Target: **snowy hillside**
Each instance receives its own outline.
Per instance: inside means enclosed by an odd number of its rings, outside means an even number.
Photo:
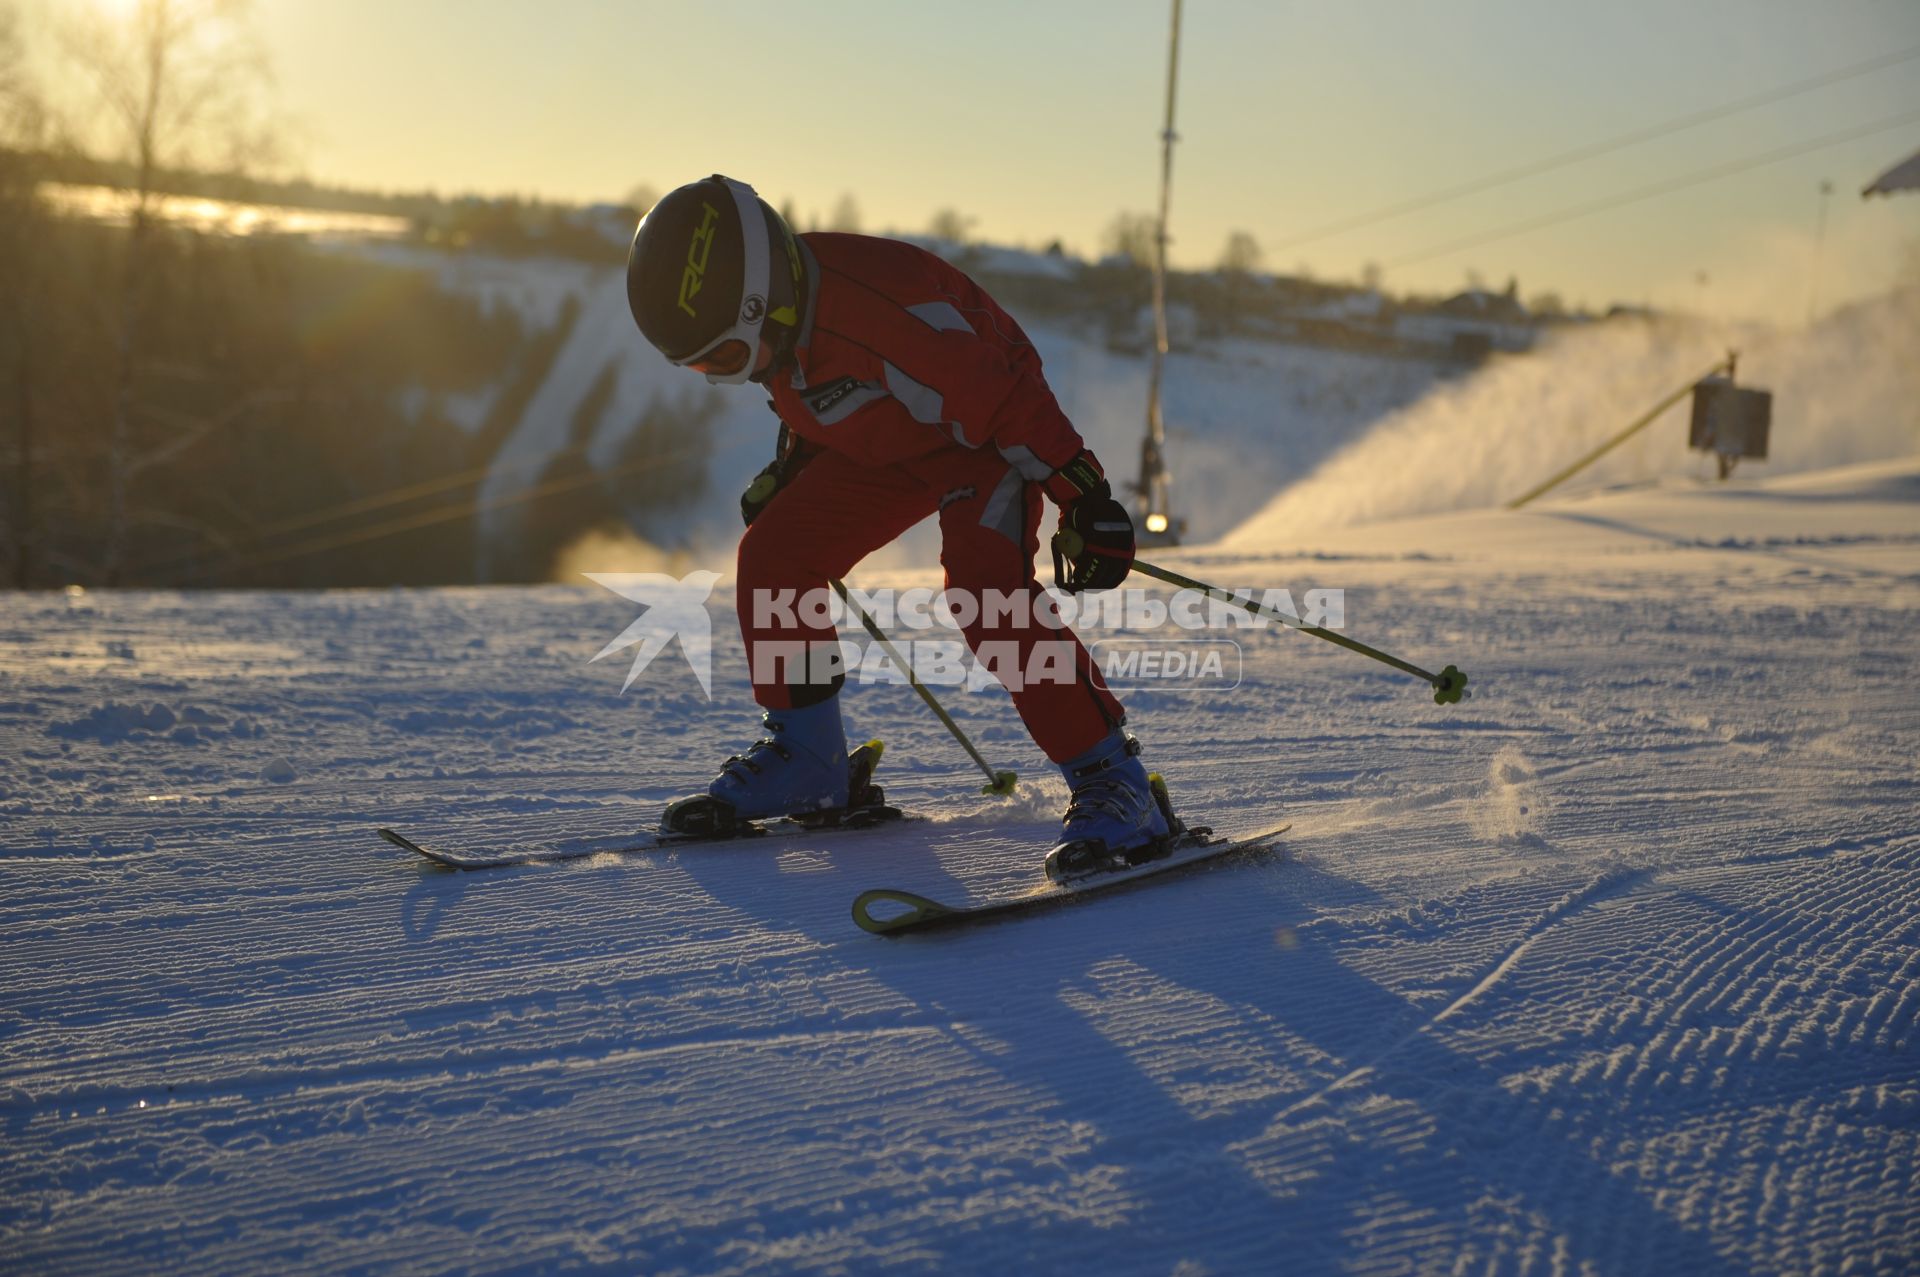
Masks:
[[[1909,1272],[1920,1266],[1920,652],[1920,462],[1709,487],[1676,484],[1329,532],[1301,530],[1163,558],[1227,585],[1345,588],[1350,633],[1414,660],[1468,669],[1474,699],[1444,708],[1403,677],[1297,633],[1244,634],[1245,680],[1233,694],[1132,693],[1133,723],[1183,808],[1232,830],[1292,819],[1286,853],[967,933],[885,940],[854,929],[848,903],[873,885],[961,896],[1032,875],[1062,793],[997,693],[948,697],[991,758],[1026,777],[1022,802],[983,799],[965,759],[902,687],[854,688],[850,726],[886,737],[889,792],[928,825],[458,875],[375,840],[377,824],[474,844],[620,841],[747,739],[751,718],[723,592],[712,705],[676,657],[619,696],[620,662],[586,663],[633,615],[612,593],[572,587],[296,595],[138,593],[0,598],[0,1269],[11,1271],[581,1270],[642,1273]]]
[[[1408,359],[1245,340],[1212,341],[1168,360],[1164,393],[1176,513],[1188,520],[1188,542],[1254,546],[1306,532],[1408,515],[1496,505],[1520,494],[1737,349],[1742,382],[1775,394],[1773,453],[1760,472],[1775,475],[1910,454],[1920,447],[1920,362],[1920,293],[1910,290],[1842,309],[1806,332],[1677,318],[1570,327],[1545,340],[1534,355],[1497,359],[1476,373]],[[444,255],[401,245],[360,248],[389,264],[431,268],[445,288],[514,309],[535,326],[551,326],[568,297],[581,309],[548,374],[504,440],[483,489],[483,576],[489,549],[516,543],[523,508],[514,502],[569,445],[578,414],[605,373],[613,376],[587,455],[609,468],[632,429],[654,408],[715,396],[706,495],[687,509],[640,516],[640,541],[592,538],[564,563],[564,580],[575,571],[729,562],[739,531],[735,496],[770,458],[775,421],[758,386],[708,388],[698,376],[670,367],[636,336],[618,268],[548,260]],[[1081,323],[1025,320],[1062,406],[1120,482],[1136,476],[1149,373],[1145,359],[1111,352],[1091,314]],[[1581,477],[1580,486],[1706,473],[1709,463],[1683,451],[1684,411],[1678,410]],[[930,521],[869,562],[869,569],[936,562],[938,540]],[[488,404],[478,398],[463,409],[476,422]],[[1028,254],[1023,261],[1058,271],[1060,263]]]
[[[736,496],[771,457],[776,423],[758,386],[709,388],[699,376],[670,366],[640,340],[629,315],[622,271],[567,262],[445,255],[386,244],[362,250],[389,264],[434,270],[442,287],[514,309],[535,325],[550,326],[569,295],[581,311],[550,372],[506,439],[480,494],[490,543],[511,542],[517,534],[516,494],[538,483],[545,463],[568,447],[576,413],[606,369],[615,377],[588,452],[596,464],[609,465],[628,432],[657,404],[679,404],[706,392],[716,396],[721,409],[708,427],[713,443],[706,500],[690,511],[646,520],[641,532],[658,549],[726,562],[739,535]],[[1439,379],[1436,366],[1419,361],[1229,340],[1199,355],[1171,360],[1164,389],[1177,507],[1189,521],[1190,540],[1206,541],[1223,535],[1373,422],[1423,396]],[[1110,353],[1091,318],[1084,327],[1027,322],[1063,407],[1120,481],[1134,478],[1145,419],[1147,364],[1143,358]],[[930,522],[876,561],[894,564],[936,561],[937,538]],[[633,570],[640,549],[629,542],[578,563],[584,569]],[[1003,249],[987,263],[1006,268],[1014,255]],[[1028,255],[1022,260],[1061,266],[1050,259]]]

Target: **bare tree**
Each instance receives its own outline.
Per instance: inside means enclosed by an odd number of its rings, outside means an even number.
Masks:
[[[943,208],[935,213],[929,223],[929,233],[932,237],[962,246],[967,242],[970,230],[978,219],[963,215],[951,208]]]
[[[1246,231],[1236,230],[1231,232],[1220,259],[1219,267],[1222,272],[1230,276],[1246,277],[1257,271],[1261,266],[1263,255],[1255,237]]]
[[[852,193],[843,193],[834,207],[828,225],[829,230],[841,232],[858,233],[861,229],[861,214],[857,203]]]
[[[1249,309],[1249,300],[1257,294],[1253,276],[1262,263],[1262,254],[1256,239],[1246,231],[1236,230],[1231,232],[1221,254],[1218,273],[1224,285],[1224,302],[1228,316],[1237,319]]]
[[[133,430],[136,382],[149,294],[147,276],[156,228],[157,204],[164,176],[199,164],[238,170],[269,151],[271,133],[260,107],[267,66],[249,24],[249,0],[138,0],[129,16],[93,9],[73,13],[62,37],[68,56],[94,87],[99,119],[87,133],[88,140],[129,162],[134,172],[129,223],[119,294],[111,420],[107,443],[107,500],[103,578],[111,585],[121,576],[127,547],[130,483],[139,467]]]
[[[13,4],[0,5],[0,142],[12,148],[33,140],[38,128],[33,119],[44,115],[33,86],[25,73],[25,52],[17,10]]]
[[[1560,292],[1550,290],[1539,293],[1528,299],[1527,308],[1535,314],[1546,317],[1563,317],[1568,311]]]
[[[44,298],[47,281],[46,216],[37,192],[49,119],[44,102],[26,73],[25,47],[15,7],[0,4],[0,275],[8,284],[0,293],[0,421],[12,420],[1,447],[11,453],[12,473],[0,500],[5,512],[4,527],[8,574],[16,588],[28,588],[36,575],[38,513],[35,507],[41,390],[38,379],[38,328],[58,313]]]
[[[1158,221],[1153,214],[1122,211],[1110,222],[1103,237],[1103,245],[1110,255],[1124,257],[1133,265],[1144,270],[1151,270],[1156,256]]]

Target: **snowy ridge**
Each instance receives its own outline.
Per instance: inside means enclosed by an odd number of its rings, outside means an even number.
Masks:
[[[740,530],[733,498],[771,458],[776,423],[758,386],[709,388],[697,375],[671,366],[640,339],[629,316],[622,269],[540,259],[510,260],[476,255],[451,259],[402,246],[368,247],[380,261],[435,270],[443,287],[519,310],[530,323],[551,326],[570,296],[581,312],[547,376],[504,441],[481,491],[488,537],[511,541],[518,522],[512,497],[538,483],[544,464],[568,447],[574,414],[604,369],[614,369],[615,385],[587,454],[596,464],[607,465],[627,433],[656,402],[681,402],[711,392],[720,408],[707,427],[714,450],[708,469],[709,500],[673,517],[652,519],[640,531],[654,546],[686,552],[716,567],[729,563]],[[1219,537],[1374,421],[1422,396],[1439,378],[1434,366],[1417,361],[1227,339],[1169,362],[1164,394],[1180,502],[1194,540]],[[1022,321],[1042,356],[1061,405],[1094,449],[1123,480],[1133,475],[1145,410],[1147,370],[1145,359],[1109,352],[1096,325]],[[939,545],[929,522],[873,561],[890,566],[936,562]],[[635,556],[638,546],[601,548],[609,560]],[[1060,270],[1054,259],[1027,254],[1037,269]],[[632,570],[632,563],[607,562],[606,570]]]
[[[614,595],[579,589],[8,597],[0,626],[0,1266],[10,1271],[444,1269],[688,1272],[1491,1272],[1714,1273],[1911,1270],[1920,1254],[1920,835],[1916,835],[1920,462],[1787,479],[1577,495],[1521,513],[1451,513],[1238,551],[1215,546],[1158,557],[1226,583],[1344,587],[1352,633],[1415,660],[1456,660],[1473,675],[1474,700],[1442,709],[1414,683],[1298,633],[1245,634],[1246,682],[1229,700],[1132,693],[1132,722],[1184,811],[1231,829],[1292,820],[1285,856],[1181,877],[1031,920],[941,936],[877,939],[853,928],[847,905],[872,885],[955,898],[1031,881],[1061,793],[998,695],[949,698],[989,759],[1022,771],[1025,799],[1002,807],[904,687],[853,688],[848,730],[888,740],[879,779],[921,827],[454,874],[378,841],[377,824],[504,847],[539,825],[602,841],[640,830],[752,730],[732,627],[717,624],[715,702],[668,661],[619,698],[620,671],[586,660],[632,617]]]

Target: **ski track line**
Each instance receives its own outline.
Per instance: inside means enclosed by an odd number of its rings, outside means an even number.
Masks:
[[[554,1207],[617,1209],[615,1227],[627,1235],[624,1269],[653,1269],[641,1256],[685,1253],[679,1262],[711,1270],[728,1237],[738,1237],[732,1212],[744,1206],[765,1218],[834,1219],[841,1189],[800,1165],[758,1162],[750,1156],[756,1129],[805,1139],[805,1120],[789,1118],[801,1096],[777,1092],[763,1105],[679,1116],[650,1134],[655,1156],[635,1161],[635,1147],[593,1133],[616,1111],[532,1112],[516,1118],[514,1147],[504,1150],[486,1140],[484,1109],[440,1112],[434,1152],[397,1143],[377,1126],[361,1137],[361,1157],[333,1163],[318,1197],[309,1197],[311,1147],[252,1143],[249,1179],[226,1187],[226,1218],[273,1220],[276,1227],[262,1234],[198,1226],[197,1239],[218,1267],[243,1259],[272,1266],[275,1254],[300,1246],[303,1262],[330,1268],[359,1252],[356,1241],[370,1223],[386,1232],[396,1190],[407,1200],[409,1218],[469,1215],[487,1226],[481,1235],[433,1234],[432,1245],[461,1252],[479,1241],[513,1251],[516,1265],[555,1263],[538,1224]],[[1079,1202],[1060,1201],[1059,1187],[1016,1180],[982,1190],[973,1158],[953,1137],[971,1130],[1002,1157],[1045,1167],[1047,1159],[1084,1148],[1085,1139],[1055,1123],[1019,1123],[998,1117],[1018,1096],[974,1094],[962,1107],[923,1118],[908,1108],[887,1132],[888,1163],[862,1196],[890,1212],[887,1216],[855,1215],[853,1234],[841,1244],[869,1257],[917,1234],[916,1214],[935,1220],[960,1215],[988,1253],[1008,1245],[997,1234],[1040,1212],[1080,1209],[1118,1222],[1126,1200],[1095,1183]],[[125,1253],[180,1233],[180,1218],[164,1193],[135,1187],[100,1204]],[[694,1138],[728,1154],[724,1176],[691,1189],[680,1181],[680,1165],[656,1153]],[[41,1238],[42,1252],[78,1258],[86,1253],[68,1237]],[[525,1184],[525,1192],[473,1199],[473,1184]],[[931,1092],[901,1099],[938,1102],[946,1097]],[[858,1129],[838,1133],[849,1140],[876,1133]],[[336,1235],[334,1219],[359,1225]],[[203,1180],[207,1171],[191,1167],[186,1175]],[[885,1207],[888,1191],[904,1204]],[[613,1174],[595,1175],[595,1162]]]
[[[1400,1049],[1458,1013],[1497,984],[1515,966],[1547,931],[1601,898],[1624,892],[1652,875],[1650,870],[1624,870],[1600,875],[1580,889],[1570,893],[1527,928],[1520,939],[1468,990],[1359,1066],[1273,1116],[1276,1124],[1366,1077]]]
[[[389,1116],[400,1096],[366,1096],[375,1125],[354,1159],[326,1175],[327,1193],[352,1200],[377,1189],[383,1174],[397,1175],[414,1211],[435,1208],[434,1197],[407,1190],[407,1179],[424,1172],[459,1196],[470,1196],[473,1182],[524,1183],[527,1215],[561,1201],[579,1209],[596,1197],[586,1173],[597,1155],[612,1154],[613,1180],[599,1191],[660,1214],[653,1230],[729,1233],[734,1209],[760,1210],[775,1218],[799,1210],[830,1219],[842,1185],[813,1173],[807,1161],[760,1161],[751,1154],[761,1141],[815,1140],[823,1153],[836,1141],[855,1154],[861,1142],[882,1137],[885,1156],[861,1196],[881,1199],[923,1161],[935,1184],[964,1184],[975,1200],[965,1232],[1013,1223],[1045,1205],[1046,1184],[1001,1180],[1001,1206],[989,1202],[995,1191],[970,1162],[985,1155],[1002,1167],[1009,1158],[1047,1165],[1064,1155],[1083,1156],[1088,1134],[1032,1112],[1013,1083],[961,1067],[885,1076],[880,1106],[840,1112],[851,1097],[807,1095],[805,1068],[788,1082],[782,1065],[743,1060],[727,1071],[764,1081],[734,1095],[686,1089],[697,1068],[692,1060],[654,1081],[620,1069],[628,1089],[620,1094],[580,1091],[586,1107],[555,1111],[551,1099],[525,1115],[526,1097],[502,1096],[518,1135],[506,1146],[487,1135],[484,1105],[464,1093],[442,1094],[420,1113],[436,1129],[432,1148],[395,1144]],[[271,1218],[285,1211],[278,1199],[310,1178],[315,1146],[269,1144],[251,1157],[252,1174],[224,1204],[241,1218]],[[168,1226],[169,1203],[151,1191],[135,1188],[124,1202],[110,1202],[119,1236]],[[679,1184],[685,1161],[671,1150],[697,1138],[704,1155],[724,1156],[691,1193]],[[662,1089],[685,1099],[636,1132],[626,1105]],[[924,1210],[943,1218],[965,1203],[911,1200],[893,1208],[903,1226]],[[246,1116],[244,1129],[276,1132],[274,1112]],[[1099,1208],[1106,1219],[1118,1221],[1121,1201]],[[550,1165],[571,1178],[556,1184],[542,1173]],[[165,1112],[145,1118],[164,1130]],[[654,1150],[637,1160],[636,1141]],[[947,1083],[987,1081],[987,1089]],[[860,1056],[838,1063],[842,1075]],[[130,1229],[129,1210],[145,1223]],[[524,1218],[494,1221],[519,1226]]]
[[[564,1052],[537,1048],[469,1054],[449,1052],[403,1068],[259,1069],[240,1072],[216,1081],[165,1085],[162,1099],[155,1086],[81,1087],[32,1093],[17,1085],[0,1097],[0,1122],[81,1105],[164,1113],[178,1105],[229,1100],[252,1102],[302,1094],[322,1097],[334,1091],[356,1092],[371,1083],[499,1081],[520,1074],[537,1074],[644,1064],[654,1059],[704,1051],[728,1051],[739,1048],[772,1049],[934,1034],[964,1036],[973,1026],[960,1022],[947,1022],[710,1036],[593,1051]]]
[[[1812,1032],[1830,1040],[1844,1036],[1841,1024],[1822,1025],[1832,1001],[1832,977],[1858,969],[1862,941],[1856,929],[1837,924],[1877,916],[1878,910],[1856,908],[1862,902],[1884,901],[1888,888],[1899,886],[1884,874],[1864,874],[1854,865],[1846,882],[1835,882],[1830,874],[1784,888],[1784,894],[1762,888],[1757,902],[1748,893],[1746,884],[1721,878],[1707,884],[1705,889],[1741,902],[1725,922],[1708,918],[1682,936],[1680,948],[1662,961],[1668,974],[1651,982],[1639,1000],[1640,1015],[1628,1019],[1641,1043],[1619,1086],[1630,1100],[1670,1084],[1676,1073],[1716,1059],[1766,1063],[1797,1036]],[[1715,1024],[1714,1013],[1728,998],[1748,999],[1764,988],[1760,1005],[1733,1025]],[[1812,1007],[1796,1010],[1794,1021],[1782,1023],[1788,1004],[1803,1001],[1812,993]],[[1657,944],[1659,936],[1634,935],[1639,944]],[[1858,998],[1862,1015],[1871,1002]]]
[[[289,1017],[302,1026],[298,1041],[306,1054],[360,1045],[354,1029],[373,1021],[403,1033],[419,1050],[443,1053],[462,1044],[436,1042],[433,1036],[479,1032],[504,1021],[524,1033],[608,1002],[657,1008],[646,1029],[671,1035],[674,990],[716,978],[739,964],[730,942],[713,942],[707,962],[700,961],[700,945],[677,946],[673,965],[617,961],[610,967],[605,956],[586,954],[542,968],[551,982],[533,993],[524,992],[516,973],[461,972],[456,996],[431,1003],[432,1026],[418,1026],[417,993],[434,987],[434,976],[417,971],[367,988],[362,996],[343,1000],[333,986],[261,999],[258,988],[244,984],[204,993],[194,1005],[155,1012],[150,1001],[134,1005],[145,1014],[145,1030],[136,1044],[117,1039],[127,1008],[116,1002],[89,1006],[86,1019],[73,1019],[14,1044],[33,1049],[21,1063],[45,1056],[57,1045],[63,1071],[118,1070],[163,1048],[178,1069],[213,1030],[213,1050],[258,1051],[280,1043]],[[828,976],[776,967],[777,978],[761,987],[777,992],[794,983],[797,991],[836,992]],[[768,935],[755,958],[762,965],[808,956],[813,950],[797,943],[784,954]],[[111,1047],[94,1053],[83,1047],[96,1027]],[[338,974],[352,977],[364,964],[349,959]],[[22,1083],[34,1075],[20,1070],[14,1079]],[[130,981],[103,980],[108,990]]]
[[[1526,954],[1598,911],[1639,897],[1657,879],[1669,904],[1652,910],[1617,909],[1622,925],[1587,925],[1568,959],[1542,967],[1512,1000],[1533,1009],[1519,1042],[1508,1032],[1486,1037],[1502,1070],[1537,1099],[1524,1126],[1488,1129],[1488,1141],[1511,1150],[1513,1182],[1534,1185],[1548,1203],[1575,1195],[1590,1212],[1594,1187],[1608,1193],[1633,1181],[1593,1177],[1554,1152],[1569,1137],[1591,1147],[1600,1166],[1636,1165],[1662,1214],[1711,1237],[1709,1255],[1758,1271],[1807,1271],[1863,1253],[1920,1228],[1915,1207],[1892,1208],[1885,1191],[1913,1161],[1911,1068],[1902,1062],[1914,1029],[1910,977],[1920,963],[1912,863],[1892,849],[1868,848],[1842,862],[1815,843],[1801,849],[1820,873],[1779,872],[1783,856],[1743,866],[1692,866],[1606,874],[1561,901],[1470,990],[1360,1066],[1276,1114],[1270,1130],[1379,1071],[1382,1062],[1510,977]],[[1331,1168],[1332,1148],[1386,1145],[1417,1161],[1429,1138],[1448,1124],[1448,1105],[1435,1097],[1417,1103],[1385,1088],[1323,1120],[1303,1120],[1264,1173],[1277,1183],[1309,1183]],[[1563,1222],[1605,1268],[1650,1272],[1670,1262],[1647,1238],[1595,1236],[1576,1213]],[[1770,1183],[1745,1216],[1730,1204],[1754,1186],[1759,1168],[1778,1168],[1780,1148],[1824,1148],[1818,1177]],[[1602,1023],[1594,1018],[1623,971],[1642,969],[1652,956],[1661,978]],[[1674,905],[1684,910],[1698,891],[1723,900],[1728,923],[1675,927]],[[1471,1129],[1498,1120],[1499,1101],[1470,1101],[1450,1117]],[[1830,1197],[1836,1182],[1880,1186],[1859,1201]],[[1533,1230],[1541,1241],[1564,1246],[1569,1236],[1544,1221]],[[1601,1073],[1581,1043],[1613,1048]],[[1767,1220],[1762,1237],[1747,1235],[1738,1219]],[[1848,1093],[1861,1097],[1836,1118],[1828,1106]],[[1725,1015],[1727,1007],[1757,999],[1767,1005]],[[1864,979],[1886,986],[1870,998],[1858,989]],[[1526,1066],[1529,1054],[1551,1062],[1545,1072]]]

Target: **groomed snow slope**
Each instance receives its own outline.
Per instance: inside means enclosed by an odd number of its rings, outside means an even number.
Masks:
[[[1132,694],[1133,721],[1183,806],[1236,830],[1292,818],[1287,854],[972,932],[889,941],[854,929],[847,905],[869,885],[959,895],[1032,871],[1060,793],[997,694],[950,697],[989,755],[1041,792],[998,807],[904,688],[859,688],[852,726],[887,736],[890,792],[937,821],[912,829],[457,875],[374,840],[378,823],[493,846],[545,830],[614,840],[699,783],[749,727],[738,649],[721,604],[714,704],[670,661],[619,697],[620,662],[585,663],[632,615],[613,594],[571,588],[330,594],[9,596],[0,605],[0,1268],[11,1271],[582,1270],[659,1273],[1904,1272],[1920,1264],[1920,839],[1919,462],[1781,481],[1651,489],[1333,533],[1317,542],[1163,557],[1228,585],[1345,587],[1350,633],[1418,661],[1466,667],[1475,698],[1443,709],[1406,679],[1300,634],[1245,635],[1246,681],[1233,695]]]

